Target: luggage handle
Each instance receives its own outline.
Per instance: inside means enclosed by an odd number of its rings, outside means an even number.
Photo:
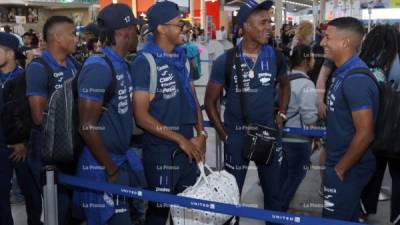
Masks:
[[[192,187],[192,188],[196,188],[200,183],[203,179],[208,185],[208,180],[205,173],[205,169],[206,169],[211,173],[213,173],[212,169],[206,164],[203,162],[198,162],[197,165],[199,169],[200,173],[200,175],[196,182]]]

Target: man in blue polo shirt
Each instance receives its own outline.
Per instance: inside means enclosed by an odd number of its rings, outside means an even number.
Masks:
[[[324,173],[324,202],[323,217],[353,221],[357,221],[360,210],[360,196],[363,189],[373,174],[375,167],[375,158],[369,146],[374,138],[374,126],[377,116],[379,100],[379,90],[374,80],[367,74],[357,74],[347,75],[354,69],[368,67],[357,55],[364,33],[363,24],[358,20],[351,17],[342,17],[329,22],[325,37],[321,43],[325,50],[326,57],[333,61],[338,66],[333,76],[333,82],[328,92],[327,109],[327,138],[326,142],[327,148],[326,169]]]
[[[197,165],[192,159],[198,162],[203,160],[207,134],[204,130],[201,112],[195,93],[194,88],[191,84],[186,64],[187,60],[184,49],[180,45],[184,44],[184,35],[183,30],[184,24],[181,20],[178,6],[174,3],[166,1],[156,3],[146,12],[149,20],[149,31],[155,35],[145,46],[133,62],[134,98],[134,112],[138,125],[145,130],[143,141],[143,151],[145,172],[150,190],[176,194],[195,183],[197,175]],[[169,207],[161,204],[149,203],[146,218],[146,225],[164,225],[168,217]],[[144,54],[153,58],[156,69],[157,89],[152,91],[150,82],[151,72],[150,63]],[[193,128],[197,130],[197,136],[193,137]]]
[[[128,62],[124,58],[136,48],[138,40],[137,35],[137,25],[144,22],[135,18],[130,8],[124,4],[111,4],[102,9],[98,16],[97,23],[101,32],[100,37],[103,47],[101,51],[104,56],[95,55],[88,58],[84,64],[80,73],[78,82],[79,100],[79,115],[81,123],[81,133],[86,146],[79,160],[77,175],[85,178],[103,182],[115,183],[127,186],[145,186],[143,168],[134,150],[130,148],[130,140],[133,128],[132,94],[133,88],[131,75]],[[89,224],[101,224],[116,225],[131,224],[129,202],[127,198],[90,191],[77,191],[79,205],[84,208],[85,214]],[[101,205],[105,207],[91,207],[91,205]]]
[[[243,32],[243,39],[237,47],[240,53],[243,81],[245,89],[243,110],[247,113],[247,122],[275,128],[282,128],[290,95],[290,87],[287,75],[287,68],[284,56],[267,44],[270,37],[271,27],[268,11],[272,5],[272,1],[265,1],[259,4],[253,0],[249,0],[244,3],[238,12],[237,21]],[[214,127],[225,144],[225,168],[236,177],[240,192],[243,187],[249,161],[242,156],[244,145],[245,134],[244,119],[242,114],[238,76],[235,69],[232,69],[232,74],[225,75],[225,65],[227,60],[227,54],[222,54],[214,63],[206,91],[205,104],[208,115]],[[257,164],[258,173],[264,196],[264,208],[277,211],[281,210],[281,205],[279,197],[280,171],[282,159],[282,148],[278,146],[274,151],[274,155],[270,165]],[[224,119],[224,124],[222,124],[217,107],[218,100],[224,87],[227,91],[227,95]],[[279,111],[275,113],[276,82],[279,84]]]
[[[41,213],[41,198],[39,189],[36,187],[34,179],[26,161],[27,149],[26,143],[19,143],[9,146],[7,144],[5,124],[1,123],[0,128],[0,203],[0,224],[4,224],[13,225],[13,220],[11,211],[10,198],[11,182],[14,170],[20,187],[24,196],[26,206],[28,225],[41,225],[40,217]],[[4,106],[5,102],[4,95],[4,91],[14,87],[17,83],[15,79],[20,76],[23,76],[25,71],[17,64],[16,60],[25,58],[19,46],[18,38],[11,34],[0,32],[0,79],[1,83],[0,90],[0,111],[2,116],[5,116]],[[18,136],[27,143],[28,137],[23,137],[19,131]],[[5,119],[1,118],[3,122]],[[9,84],[13,85],[8,87]]]
[[[50,97],[54,91],[62,87],[64,81],[74,76],[78,70],[78,66],[71,54],[75,52],[77,41],[74,24],[70,18],[62,16],[53,16],[46,21],[43,28],[43,37],[47,44],[47,50],[43,52],[41,57],[46,65],[37,61],[32,62],[27,68],[26,73],[27,95],[30,106],[34,127],[31,133],[30,143],[31,148],[28,157],[28,162],[37,181],[38,186],[40,187],[41,159],[40,161],[41,141],[41,126],[43,123],[43,114],[46,108]],[[71,217],[71,203],[72,191],[59,185],[58,197],[59,207],[59,224],[72,224]],[[71,173],[75,169],[75,165],[68,165],[58,168],[63,171]],[[49,84],[49,76],[54,76],[54,83]],[[51,74],[49,74],[49,70],[46,67],[51,69]]]

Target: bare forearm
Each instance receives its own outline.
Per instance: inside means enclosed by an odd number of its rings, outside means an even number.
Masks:
[[[198,105],[197,110],[197,119],[198,119],[197,123],[195,127],[197,132],[198,133],[202,131],[204,131],[205,127],[204,129],[204,121],[202,113],[200,108]]]
[[[151,115],[147,113],[147,114],[142,113],[141,118],[138,118],[138,122],[137,120],[138,125],[148,132],[160,138],[168,140],[178,144],[181,139],[181,138],[185,138],[180,134],[178,133],[173,131],[174,127],[168,127],[162,124],[152,116]]]
[[[223,85],[221,84],[216,84],[210,81],[207,85],[206,93],[204,103],[206,111],[212,125],[216,130],[221,140],[225,140],[227,136],[220,118],[220,114],[217,108],[221,94],[223,90]]]
[[[197,132],[198,133],[202,131],[204,131],[204,121],[202,113],[195,89],[195,88],[192,84],[192,89],[196,102],[196,107],[197,119],[197,123],[195,127]]]
[[[364,131],[360,131],[354,136],[350,145],[345,154],[341,159],[337,165],[343,172],[347,172],[351,167],[359,161],[368,149],[374,138],[374,136],[373,132]]]
[[[318,101],[323,103],[326,90],[326,83],[328,79],[331,72],[331,69],[325,66],[322,66],[321,71],[318,77],[316,85],[318,97]]]
[[[31,111],[31,117],[35,125],[42,125],[43,123],[44,116],[44,112],[47,107],[47,98],[38,96],[34,96],[28,98]]]
[[[223,140],[225,139],[227,134],[226,133],[224,129],[220,118],[220,114],[217,109],[216,105],[212,103],[207,103],[206,101],[206,110],[212,126],[215,128],[220,138]]]
[[[287,108],[289,103],[290,97],[290,87],[289,83],[288,83],[284,82],[286,83],[281,83],[280,85],[279,92],[280,90],[279,97],[280,97],[279,108],[280,111],[286,111]]]

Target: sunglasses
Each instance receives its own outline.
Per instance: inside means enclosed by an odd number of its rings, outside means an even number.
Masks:
[[[183,31],[185,24],[183,23],[175,24],[171,24],[167,23],[162,25],[173,26],[177,27],[181,30],[179,31]]]

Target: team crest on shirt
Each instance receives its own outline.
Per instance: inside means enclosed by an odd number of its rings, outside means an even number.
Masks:
[[[268,73],[259,73],[258,76],[260,82],[262,86],[268,86],[272,83],[270,82],[271,80],[272,74]]]

